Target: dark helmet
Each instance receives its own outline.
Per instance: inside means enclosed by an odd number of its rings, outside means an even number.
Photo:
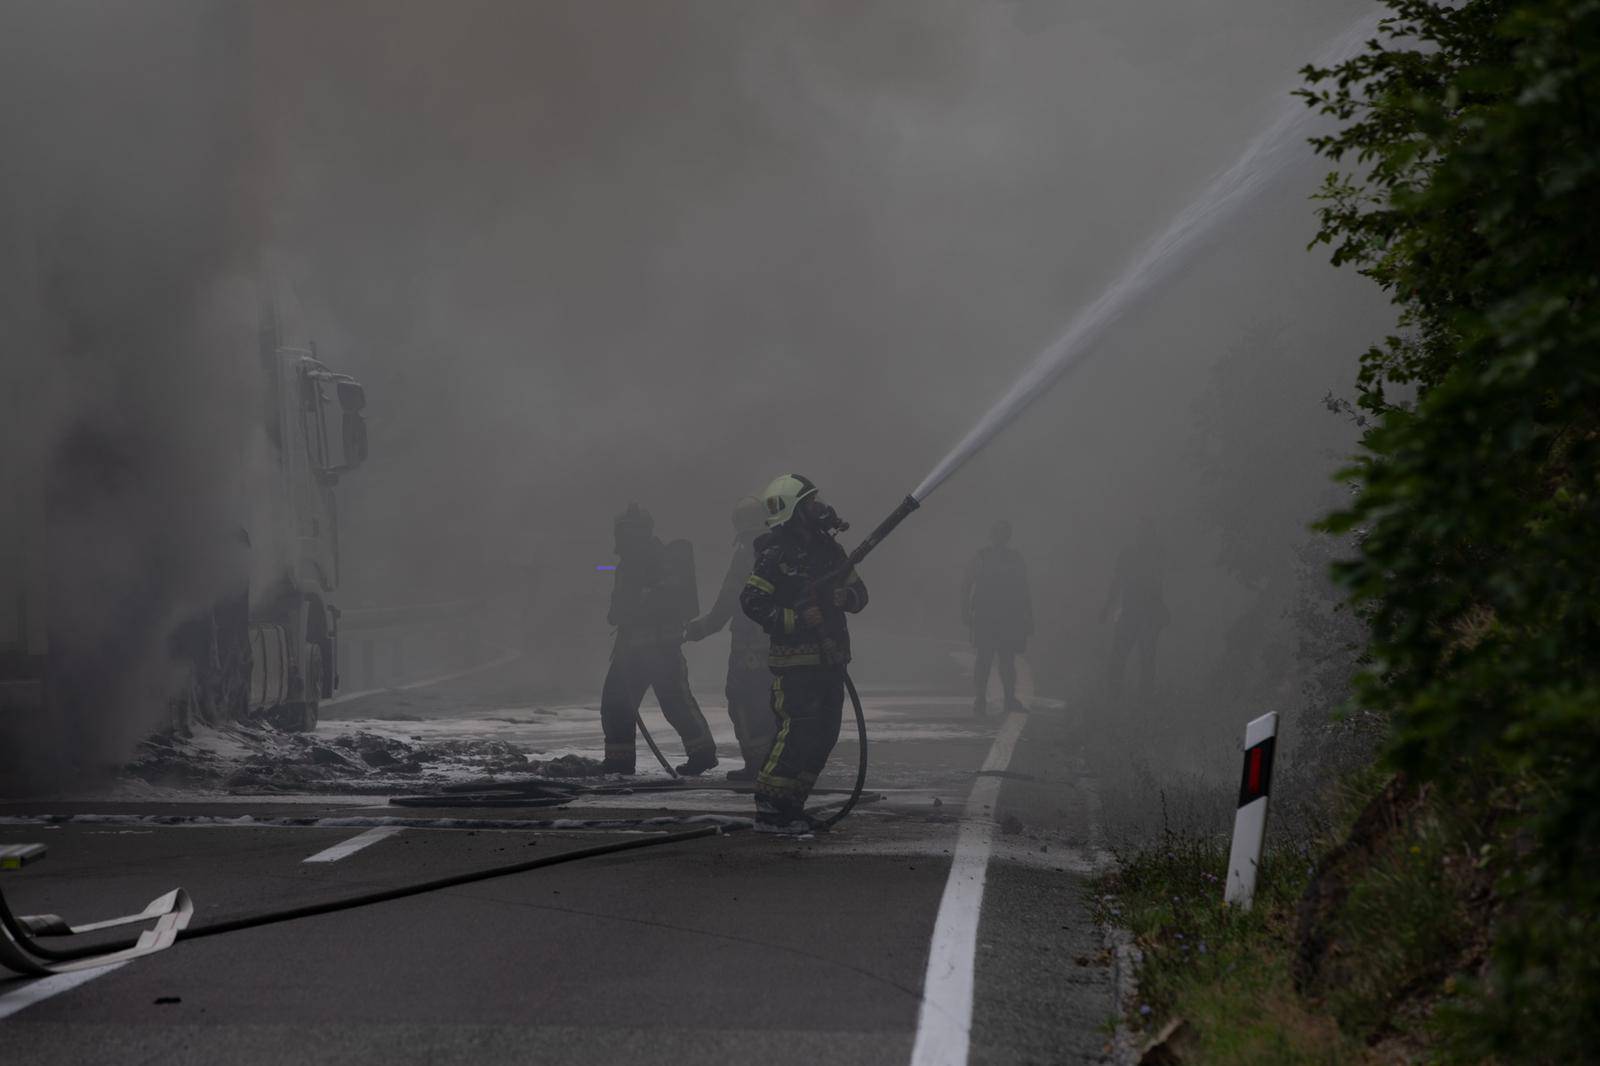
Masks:
[[[614,535],[618,543],[648,537],[653,533],[654,527],[653,519],[649,512],[639,507],[638,503],[630,503],[625,511],[616,516],[614,520]]]

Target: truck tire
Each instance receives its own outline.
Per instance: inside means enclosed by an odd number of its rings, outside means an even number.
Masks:
[[[323,688],[324,659],[320,643],[311,643],[306,646],[304,656],[304,679],[303,690],[306,698],[298,705],[299,713],[295,728],[299,731],[314,732],[318,724],[320,698]]]
[[[321,648],[317,643],[306,645],[301,663],[303,678],[299,686],[303,699],[290,701],[279,705],[268,712],[267,719],[278,729],[290,732],[312,732],[317,728],[320,697],[322,689],[323,658]]]

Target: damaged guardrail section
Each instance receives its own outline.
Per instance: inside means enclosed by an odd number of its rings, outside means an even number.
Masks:
[[[55,914],[16,916],[0,890],[0,965],[24,975],[49,975],[84,970],[130,960],[167,949],[188,925],[194,910],[192,901],[183,888],[177,888],[153,900],[139,913],[73,926]],[[97,954],[84,955],[82,949],[61,951],[38,942],[35,938],[67,938],[153,920],[154,926],[142,932],[134,945]],[[45,856],[47,850],[43,844],[0,845],[0,870],[18,869]]]

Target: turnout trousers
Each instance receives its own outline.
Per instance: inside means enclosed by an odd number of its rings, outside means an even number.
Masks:
[[[803,814],[804,804],[829,757],[840,733],[844,692],[843,670],[836,668],[808,667],[788,670],[771,680],[771,706],[778,728],[771,750],[757,779],[756,798],[759,816],[784,820],[798,818]]]
[[[607,759],[631,759],[635,757],[638,712],[646,692],[653,689],[664,716],[677,733],[689,757],[714,752],[715,745],[709,726],[689,687],[686,662],[677,644],[619,644],[614,648],[610,667],[602,689],[601,714]]]
[[[997,664],[1005,702],[1008,709],[1016,702],[1016,654],[1008,648],[999,649],[980,645],[976,651],[974,678],[976,705],[981,708],[986,704],[992,663]]]
[[[764,664],[754,669],[746,667],[740,663],[730,662],[725,691],[730,717],[746,768],[757,773],[764,767],[778,729],[778,720],[772,708],[773,676]]]

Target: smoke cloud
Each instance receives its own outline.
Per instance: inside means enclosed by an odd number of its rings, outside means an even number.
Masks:
[[[1298,68],[1370,6],[1364,2],[859,2],[316,2],[181,4],[8,9],[6,83],[27,160],[14,220],[51,267],[24,257],[7,318],[31,323],[5,370],[40,399],[15,414],[42,484],[99,485],[68,508],[74,553],[98,560],[67,595],[85,639],[116,643],[107,602],[139,604],[147,646],[161,622],[218,584],[204,559],[236,486],[214,442],[248,453],[248,380],[231,355],[254,344],[204,342],[203,322],[267,246],[325,359],[368,385],[372,461],[340,485],[346,606],[527,594],[536,656],[530,687],[593,699],[604,669],[610,518],[632,499],[653,510],[663,535],[694,540],[707,594],[726,559],[731,504],[785,470],[805,473],[862,532],[896,504],[1053,337],[1277,112]],[[1119,551],[1146,517],[1164,530],[1169,626],[1157,665],[1175,736],[1241,718],[1217,693],[1219,663],[1263,673],[1264,642],[1233,623],[1287,610],[1306,524],[1333,498],[1327,476],[1354,435],[1320,400],[1348,390],[1353,353],[1387,313],[1367,291],[1306,253],[1317,167],[1294,167],[1158,300],[1106,337],[1099,359],[1050,395],[943,487],[866,566],[874,607],[861,621],[861,671],[891,677],[900,638],[961,646],[956,592],[962,568],[995,517],[1009,517],[1032,569],[1039,627],[1029,656],[1043,689],[1085,706],[1102,692],[1109,633],[1096,617]],[[70,457],[77,427],[89,427],[123,466]],[[69,37],[89,80],[49,59]],[[698,676],[714,677],[721,648],[693,649]],[[1239,571],[1245,553],[1276,577]]]
[[[247,26],[223,5],[7,4],[0,11],[0,145],[5,195],[0,198],[0,290],[6,349],[1,385],[8,442],[0,472],[8,513],[0,556],[0,645],[15,645],[24,610],[47,611],[53,651],[74,665],[48,679],[55,713],[43,719],[10,711],[0,723],[9,763],[27,782],[55,784],[119,761],[137,737],[162,723],[167,700],[181,681],[167,647],[174,625],[225,591],[239,516],[240,468],[249,446],[254,340],[248,282],[252,249],[249,90],[236,65]]]

